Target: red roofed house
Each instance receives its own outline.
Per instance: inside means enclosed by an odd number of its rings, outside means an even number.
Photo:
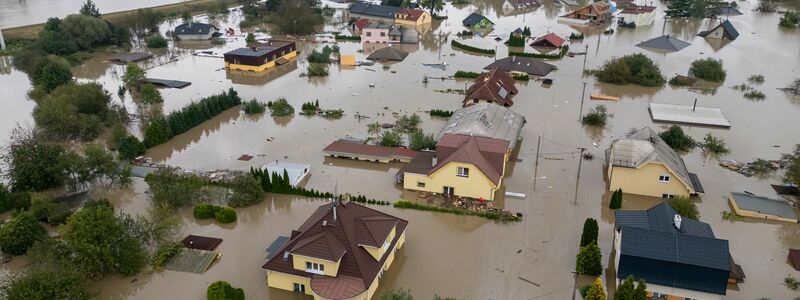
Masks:
[[[403,181],[405,189],[480,199],[493,201],[498,190],[501,186],[503,177],[505,173],[509,152],[507,152],[509,141],[485,137],[456,134],[444,134],[439,140],[436,146],[436,152],[420,152],[409,165],[403,168]]]
[[[359,18],[352,23],[350,29],[352,34],[356,35],[360,35],[362,30],[368,25],[370,24],[370,20],[365,18]]]
[[[518,93],[518,90],[515,86],[515,81],[509,73],[495,69],[491,71],[481,74],[467,90],[466,95],[463,101],[463,107],[481,103],[489,103],[509,107],[513,105],[512,97]]]
[[[547,48],[559,48],[564,44],[565,40],[554,33],[548,33],[548,34],[538,38],[533,41],[530,46],[534,47]]]
[[[353,203],[339,201],[319,207],[297,230],[293,230],[290,237],[262,267],[267,270],[267,286],[310,295],[317,299],[352,299],[369,300],[374,296],[382,274],[389,269],[395,257],[395,252],[403,246],[405,241],[405,231],[408,221]]]
[[[643,6],[633,5],[631,6],[627,6],[618,16],[618,22],[628,24],[633,23],[637,27],[642,26],[649,25],[653,23],[655,18],[655,13],[656,7],[652,6]]]
[[[415,9],[401,8],[395,14],[395,24],[400,25],[417,26],[431,23],[432,19],[431,15],[427,11],[419,9]]]
[[[325,147],[322,151],[328,156],[370,161],[386,163],[398,161],[401,162],[409,162],[413,159],[417,152],[406,148],[398,147],[388,147],[365,144],[357,141],[343,140],[337,140]]]

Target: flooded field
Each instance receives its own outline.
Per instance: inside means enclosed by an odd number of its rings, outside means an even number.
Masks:
[[[0,28],[5,28],[21,26],[46,22],[49,17],[57,17],[61,18],[71,14],[77,13],[78,8],[86,1],[80,0],[2,0],[0,3]],[[94,2],[99,10],[103,13],[108,13],[135,9],[182,2],[181,0],[148,0],[126,1],[104,0],[95,0]]]
[[[499,0],[474,0],[474,5],[444,6],[449,19],[423,29],[420,45],[402,45],[411,54],[401,63],[352,68],[329,67],[330,76],[320,79],[300,77],[308,65],[304,56],[319,44],[298,43],[302,53],[296,62],[262,78],[225,72],[221,58],[190,56],[188,49],[207,49],[222,52],[244,45],[243,37],[222,46],[180,44],[145,63],[149,77],[190,81],[188,88],[162,90],[165,114],[202,97],[234,87],[244,99],[272,100],[284,96],[297,110],[303,102],[318,100],[321,108],[342,108],[346,115],[339,120],[300,116],[276,118],[266,115],[246,116],[234,108],[146,153],[153,160],[191,170],[246,169],[276,160],[311,164],[307,188],[357,194],[391,201],[415,196],[394,183],[393,177],[401,166],[326,158],[321,151],[329,142],[347,136],[366,139],[368,122],[393,122],[392,113],[419,113],[423,120],[422,129],[436,134],[445,121],[428,117],[422,110],[460,108],[462,96],[435,91],[464,88],[469,80],[432,80],[423,84],[423,76],[449,76],[458,70],[478,72],[496,58],[468,53],[449,47],[455,33],[462,30],[461,19],[476,10],[498,24],[487,36],[468,39],[462,43],[483,48],[498,48],[498,58],[506,57],[507,47],[493,39],[504,38],[517,27],[530,26],[535,37],[551,32],[564,36],[577,31],[587,33],[584,41],[570,44],[571,50],[588,54],[551,62],[559,68],[548,76],[556,81],[548,88],[537,82],[519,83],[513,110],[527,117],[517,162],[505,182],[505,191],[527,194],[525,198],[500,199],[505,208],[526,215],[521,223],[499,224],[481,219],[380,207],[376,208],[410,221],[407,242],[379,288],[410,288],[415,297],[426,300],[436,295],[472,299],[570,299],[574,290],[573,268],[584,218],[600,219],[600,242],[606,266],[611,263],[613,212],[609,210],[603,156],[612,139],[623,137],[630,129],[650,126],[659,131],[667,126],[651,122],[647,109],[650,102],[690,105],[696,97],[699,106],[720,107],[733,126],[729,129],[683,126],[698,141],[707,133],[724,138],[732,152],[726,158],[745,162],[757,158],[776,159],[800,142],[800,101],[777,89],[800,77],[800,30],[778,29],[778,15],[751,12],[756,1],[738,2],[743,15],[729,18],[741,35],[736,41],[715,45],[695,35],[716,25],[713,20],[662,21],[664,4],[660,4],[655,24],[632,29],[617,28],[614,34],[604,35],[600,29],[576,28],[556,23],[555,18],[569,9],[549,1],[536,10],[504,13]],[[239,210],[240,220],[231,226],[195,221],[187,210],[181,233],[222,237],[222,258],[203,275],[167,271],[128,278],[113,278],[96,284],[101,299],[153,299],[168,294],[184,299],[200,299],[211,281],[226,280],[244,289],[249,299],[293,299],[295,295],[265,287],[264,250],[277,235],[285,235],[302,223],[324,201],[271,194],[261,205]],[[683,156],[689,169],[700,177],[706,192],[698,204],[702,221],[710,224],[718,238],[729,239],[731,253],[748,277],[724,299],[789,299],[797,296],[782,285],[784,276],[797,273],[785,262],[788,248],[800,248],[800,225],[722,220],[720,212],[730,210],[725,197],[732,190],[774,196],[769,184],[781,181],[777,176],[765,179],[749,178],[719,167],[716,160],[696,150]],[[692,60],[708,57],[722,59],[728,72],[726,81],[712,94],[700,94],[681,87],[646,88],[603,84],[582,75],[584,69],[598,68],[606,59],[631,53],[644,53],[658,63],[667,77],[686,73]],[[30,87],[25,74],[0,64],[0,88],[5,91],[0,123],[0,139],[5,140],[15,123],[29,121],[33,103],[24,97]],[[133,112],[137,109],[129,95],[120,100],[116,93],[123,67],[106,62],[110,54],[104,54],[73,70],[80,81],[98,80]],[[116,198],[117,209],[134,214],[147,212],[146,184],[139,180]],[[656,53],[633,46],[639,42],[661,35],[662,31],[693,44],[677,53]],[[601,103],[615,116],[603,130],[586,129],[578,121],[580,114]],[[749,101],[731,87],[756,74],[765,75],[766,83],[756,87],[768,97],[762,101]],[[353,54],[362,61],[373,49],[354,42],[339,43],[342,54]],[[623,209],[647,209],[660,200],[625,196]],[[620,102],[601,102],[587,99],[591,91],[621,97]],[[579,147],[585,147],[596,159],[582,162],[578,180]],[[443,61],[450,64],[446,71],[421,65]],[[228,27],[238,23],[235,13],[219,25]],[[538,137],[542,137],[538,168],[535,164]],[[242,153],[256,156],[249,162],[236,160]],[[586,83],[586,100],[581,104],[581,91]],[[613,272],[607,272],[604,281],[613,282]],[[174,22],[163,25],[162,32],[178,24]],[[355,119],[356,112],[370,118]],[[340,30],[330,24],[325,30]]]

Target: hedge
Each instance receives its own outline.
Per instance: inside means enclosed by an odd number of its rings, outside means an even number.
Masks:
[[[528,74],[516,74],[512,75],[512,77],[514,80],[523,81],[529,81],[530,79]]]
[[[159,246],[156,251],[153,255],[152,266],[155,271],[160,271],[167,262],[179,252],[180,248],[180,244],[176,242],[169,242]]]
[[[495,50],[493,49],[484,49],[471,46],[463,44],[455,40],[451,40],[451,47],[473,52],[485,54],[495,54]]]
[[[393,205],[397,208],[409,209],[447,213],[458,215],[476,216],[492,220],[498,220],[504,222],[516,222],[521,221],[521,216],[509,212],[501,211],[474,211],[465,209],[434,206],[427,205],[409,202],[410,201],[400,200]]]
[[[361,37],[359,36],[351,36],[339,35],[335,35],[335,39],[337,40],[352,41],[361,41]]]
[[[509,56],[529,57],[533,58],[546,59],[560,59],[564,57],[569,50],[569,45],[565,45],[560,48],[558,54],[548,54],[532,53],[518,52],[509,50]]]
[[[454,111],[442,110],[436,109],[432,109],[430,112],[430,116],[444,117],[448,117],[452,116],[453,112]]]
[[[219,207],[211,204],[205,203],[201,203],[194,207],[194,209],[193,214],[196,219],[204,219],[213,218],[215,217],[215,213],[221,208]]]
[[[236,221],[237,219],[236,211],[234,209],[227,207],[220,207],[215,213],[214,217],[215,217],[216,221],[225,224],[231,223]]]
[[[226,92],[224,91],[220,94],[210,96],[184,106],[181,110],[173,112],[162,118],[156,118],[150,121],[145,128],[144,144],[149,148],[164,143],[176,135],[181,134],[202,123],[212,118],[228,109],[241,104],[241,99],[232,87]]]
[[[481,73],[472,72],[468,71],[457,71],[454,75],[455,78],[475,78],[479,77]]]

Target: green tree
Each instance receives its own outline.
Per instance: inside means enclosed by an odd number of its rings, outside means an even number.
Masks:
[[[621,188],[613,192],[612,196],[609,203],[609,208],[612,209],[617,209],[621,208],[622,204],[623,193]]]
[[[594,282],[592,286],[589,289],[586,294],[585,300],[605,300],[606,296],[604,288],[601,280],[598,276]]]
[[[598,224],[596,220],[592,218],[587,218],[584,223],[580,243],[580,247],[584,247],[592,243],[597,243],[599,228]]]
[[[662,86],[667,82],[662,74],[660,68],[649,58],[642,53],[628,55],[618,58],[614,58],[608,61],[598,70],[594,71],[594,75],[598,78],[599,81],[618,85],[632,83],[643,86],[650,87]]]
[[[253,33],[251,32],[249,33],[248,33],[245,40],[247,45],[248,45],[252,44],[256,42],[256,39]]]
[[[147,83],[142,86],[140,92],[142,102],[146,104],[156,104],[163,103],[164,100],[159,90],[155,88],[155,86],[151,84]]]
[[[86,288],[86,282],[82,274],[73,269],[67,268],[53,268],[49,269],[39,269],[28,272],[11,280],[7,287],[4,289],[7,299],[14,300],[20,299],[33,300],[49,300],[56,299],[87,300],[91,298],[91,295]]]
[[[431,150],[435,149],[436,143],[437,143],[432,134],[426,135],[421,129],[417,128],[408,134],[409,140],[409,147],[412,149],[417,151],[427,149]]]
[[[444,4],[444,0],[419,0],[418,4],[421,8],[429,10],[431,16],[436,16],[437,12],[443,10]]]
[[[146,76],[146,72],[135,63],[131,62],[126,65],[126,69],[122,79],[126,86],[131,89],[138,91],[141,87],[142,82]]]
[[[378,136],[380,133],[382,129],[382,127],[380,123],[376,121],[371,123],[370,123],[367,125],[368,129],[368,134],[375,136]]]
[[[402,144],[402,137],[399,132],[393,131],[385,131],[380,135],[378,144],[381,146],[390,147],[394,147],[401,146]]]
[[[706,151],[719,155],[727,154],[730,150],[728,149],[724,140],[713,136],[708,132],[704,138],[702,146]]]
[[[233,194],[228,201],[228,205],[232,207],[247,207],[262,202],[266,194],[263,190],[259,181],[253,176],[248,175],[244,176],[240,176],[230,181],[228,185]]]
[[[51,55],[36,65],[30,75],[32,83],[39,88],[41,88],[45,93],[49,93],[59,86],[68,84],[72,82],[73,75],[69,63],[63,59],[56,56]]]
[[[693,149],[697,144],[693,138],[685,134],[680,126],[672,125],[670,128],[660,133],[659,132],[659,137],[668,145],[673,149],[677,151],[689,151]]]
[[[323,24],[324,20],[323,16],[315,9],[309,1],[280,1],[272,15],[271,19],[280,31],[287,34],[303,35],[313,33],[316,27]]]
[[[181,18],[183,22],[184,23],[188,23],[192,21],[192,16],[189,11],[185,11],[181,14]]]
[[[605,105],[598,105],[590,110],[588,113],[581,118],[581,123],[584,125],[596,127],[604,127],[607,123],[609,118],[613,117],[613,114],[608,114]]]
[[[156,34],[151,36],[146,39],[146,44],[148,48],[165,48],[168,46],[168,42],[164,37],[159,34]]]
[[[144,154],[146,149],[143,143],[139,139],[132,135],[129,135],[121,139],[120,139],[117,145],[117,150],[121,159],[126,160],[130,160]]]
[[[383,291],[379,296],[379,300],[413,300],[413,297],[408,289],[401,288],[399,289],[391,289]]]
[[[692,76],[713,82],[723,82],[726,77],[726,72],[723,67],[722,60],[716,60],[712,58],[706,58],[704,59],[700,59],[693,61],[688,72]]]
[[[579,252],[576,257],[576,271],[581,274],[588,275],[598,275],[602,274],[602,255],[601,251],[596,242],[595,243],[591,243],[585,247],[581,247]]]
[[[237,216],[236,212],[233,208],[227,207],[221,207],[216,211],[214,216],[216,221],[220,223],[226,224],[234,222],[237,220]]]
[[[79,12],[82,15],[93,17],[100,17],[101,15],[99,11],[96,6],[92,0],[87,0],[82,6]]]
[[[640,280],[637,285],[634,280],[633,276],[629,276],[623,280],[617,288],[614,296],[614,300],[647,300],[646,285],[644,280]]]
[[[193,204],[202,199],[206,198],[208,193],[204,187],[207,182],[203,179],[194,175],[185,175],[181,174],[175,169],[165,167],[147,175],[145,181],[150,188],[150,197],[156,206],[165,206],[171,208],[177,208]]]
[[[108,273],[118,273],[128,276],[138,273],[147,262],[147,254],[140,242],[132,233],[120,217],[115,216],[113,209],[108,206],[96,206],[92,207],[85,207],[74,214],[68,219],[63,231],[62,238],[66,247],[71,253],[68,259],[79,269],[89,276],[95,278]]]
[[[145,128],[143,144],[148,148],[151,148],[157,145],[163,144],[172,138],[173,134],[169,124],[163,117],[151,119]]]
[[[674,197],[666,201],[679,215],[695,220],[699,220],[700,215],[698,209],[696,205],[690,198],[682,197]]]
[[[37,136],[34,129],[18,127],[12,130],[10,141],[0,156],[6,168],[5,175],[13,192],[28,191],[40,191],[59,186],[63,183],[63,166],[60,162],[65,152],[62,146],[45,143]]]
[[[235,288],[231,286],[228,282],[224,281],[216,281],[209,285],[207,289],[207,300],[244,300],[245,298],[243,289],[239,288]]]
[[[288,102],[285,98],[279,98],[273,101],[270,107],[272,117],[273,116],[289,116],[294,114],[294,108]]]
[[[18,255],[25,254],[28,250],[35,242],[40,241],[47,237],[47,232],[38,221],[26,213],[20,213],[3,225],[0,229],[0,248],[4,252],[13,255]]]
[[[49,95],[39,102],[39,105],[34,108],[33,115],[35,121],[45,134],[53,138],[63,140],[91,140],[99,136],[114,115],[109,107],[111,100],[110,94],[98,83],[85,83],[64,85],[57,88]]]
[[[800,185],[800,144],[795,146],[794,153],[790,154],[786,157],[789,161],[789,165],[786,169],[784,176],[784,181],[798,185]]]
[[[67,16],[62,22],[60,28],[59,33],[74,41],[79,50],[86,50],[94,48],[104,44],[109,44],[114,37],[114,33],[109,25],[109,23],[99,18],[77,14]]]

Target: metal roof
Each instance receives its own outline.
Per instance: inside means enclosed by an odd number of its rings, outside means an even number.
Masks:
[[[616,211],[615,214],[616,225],[618,228],[623,226],[641,228],[663,232],[681,234],[711,238],[715,237],[712,229],[709,224],[684,217],[681,221],[681,230],[677,229],[674,223],[674,216],[678,214],[669,204],[663,202],[647,210],[641,211]]]
[[[362,14],[363,15],[379,17],[386,18],[394,18],[396,13],[401,9],[400,7],[379,5],[372,4],[364,2],[357,2],[352,5],[349,8],[350,13]]]
[[[455,111],[441,130],[436,136],[436,141],[446,134],[457,134],[478,136],[501,139],[509,142],[509,149],[514,149],[518,140],[522,127],[526,121],[524,117],[503,106],[484,103],[469,106]]]
[[[484,16],[475,12],[473,12],[461,22],[465,26],[472,26],[476,24],[477,24],[484,19],[493,24],[495,24],[493,22]]]
[[[640,43],[636,45],[637,47],[651,49],[660,50],[664,51],[671,52],[679,51],[691,45],[692,44],[675,38],[668,35],[664,35]]]
[[[375,51],[366,58],[370,60],[389,61],[402,61],[410,54],[402,50],[397,47],[387,47]]]
[[[786,201],[759,196],[744,193],[732,192],[731,195],[737,206],[741,209],[790,219],[798,219],[794,209],[788,205]]]
[[[502,59],[499,59],[493,62],[484,68],[486,70],[498,69],[507,72],[521,72],[537,76],[545,76],[557,68],[555,66],[548,63],[531,58],[525,57],[510,56]]]
[[[724,37],[731,40],[735,40],[739,35],[739,33],[731,23],[728,19],[711,29],[706,31],[702,31],[698,33],[698,36],[705,37],[720,28],[722,28]]]
[[[637,168],[645,164],[652,162],[659,162],[664,164],[674,173],[681,178],[684,184],[696,193],[703,188],[696,188],[682,158],[651,129],[649,127],[645,127],[624,139],[620,139],[613,141],[610,149],[611,163],[614,166],[618,166],[632,168]],[[699,185],[699,180],[696,180]]]
[[[180,25],[175,28],[174,33],[180,35],[192,35],[209,34],[212,30],[216,30],[217,28],[210,24],[190,22],[191,23],[185,23]]]

